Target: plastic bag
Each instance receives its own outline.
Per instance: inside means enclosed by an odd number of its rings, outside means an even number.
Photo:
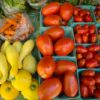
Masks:
[[[0,29],[0,35],[1,39],[6,40],[7,39],[11,41],[22,40],[24,40],[28,38],[34,30],[34,28],[28,17],[29,16],[25,13],[15,13],[17,14],[13,14],[13,15],[6,18],[6,17],[1,20],[2,21],[2,25],[0,25],[1,26]]]

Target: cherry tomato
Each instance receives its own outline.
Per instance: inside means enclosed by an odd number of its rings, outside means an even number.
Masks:
[[[74,7],[74,16],[79,14],[79,8],[78,7]]]
[[[88,36],[84,34],[83,36],[82,34],[82,42],[84,43],[88,43]]]
[[[60,60],[56,62],[56,68],[55,73],[58,74],[63,74],[68,71],[70,71],[74,73],[75,73],[77,68],[75,63],[67,60]]]
[[[78,60],[83,58],[83,55],[80,53],[79,53],[76,55],[77,59]]]
[[[100,54],[96,54],[95,53],[94,58],[100,62]]]
[[[39,87],[38,91],[39,99],[40,100],[52,100],[60,94],[62,90],[62,85],[59,79],[57,78],[49,78],[51,79],[47,79],[43,81]]]
[[[36,43],[36,44],[40,52],[45,56],[47,56],[48,54],[48,56],[53,54],[53,46],[51,38],[47,36],[43,35],[42,35],[38,37],[37,36]]]
[[[83,16],[87,13],[82,9],[81,9],[79,14],[81,17],[85,17]]]
[[[60,39],[55,43],[54,48],[55,53],[60,56],[66,56],[72,52],[74,48],[74,41],[71,39],[67,37],[64,37]]]
[[[48,78],[50,78],[53,74],[55,70],[55,66],[56,68],[55,63],[55,62],[53,58],[49,56],[46,56],[42,58],[39,62],[37,66],[37,71],[40,76],[41,77],[45,79]]]
[[[88,59],[92,59],[94,55],[93,54],[92,52],[87,52],[85,57],[88,61]]]
[[[85,98],[89,96],[89,91],[87,86],[83,84],[81,84],[80,87],[81,96]]]
[[[85,67],[86,61],[85,59],[81,59],[79,60],[78,61],[78,67],[81,68]]]
[[[84,20],[86,22],[92,22],[93,20],[91,16],[89,15],[85,15]]]
[[[91,43],[95,43],[97,39],[97,38],[96,34],[91,34],[90,37],[90,41]]]
[[[99,64],[97,60],[95,59],[88,59],[86,62],[86,67],[89,68],[94,68],[99,66]]]
[[[58,15],[49,15],[45,17],[44,17],[43,21],[44,25],[49,26],[60,26],[61,24],[61,17]]]
[[[94,84],[93,86],[88,86],[90,96],[93,96],[94,92],[96,88]]]
[[[87,25],[86,23],[83,27],[88,29],[89,27],[88,23]]]
[[[46,16],[51,14],[55,14],[59,11],[60,7],[60,3],[58,2],[52,2],[43,7],[42,12],[43,15]]]
[[[83,18],[81,16],[77,15],[75,16],[74,17],[74,21],[77,22],[82,22],[83,20]]]
[[[78,84],[76,76],[73,74],[75,73],[67,72],[64,77],[63,86],[64,88],[64,92],[66,96],[71,97],[75,97],[77,95],[78,89]]]
[[[86,70],[81,73],[82,76],[93,77],[95,76],[95,71],[91,70]]]
[[[82,25],[78,24],[74,27],[74,31],[77,32],[77,30],[81,28],[81,26]]]
[[[82,43],[82,39],[80,35],[79,34],[75,34],[75,39],[76,43],[80,43],[78,44]]]
[[[91,34],[95,33],[96,29],[96,26],[94,25],[90,25],[89,28],[89,33]]]
[[[96,84],[100,85],[100,73],[96,73],[94,78],[96,83]]]
[[[84,47],[80,45],[76,47],[76,52],[79,53],[87,53],[88,52],[87,48]]]
[[[88,46],[88,50],[92,52],[96,52],[100,51],[100,46],[95,44],[93,46],[92,44],[89,48]]]
[[[90,11],[88,9],[84,9],[86,15],[91,15]]]
[[[67,21],[72,17],[74,9],[73,5],[72,5],[69,3],[65,3],[61,5],[60,12],[60,16],[61,16],[63,20]]]
[[[63,28],[59,27],[52,27],[48,29],[43,33],[46,35],[50,36],[53,41],[55,41],[64,36],[64,32],[65,33]]]
[[[95,85],[95,80],[91,77],[83,77],[82,76],[81,81],[84,85],[91,86]]]
[[[78,29],[77,32],[79,34],[84,34],[88,32],[88,30],[89,29],[85,28],[82,27]]]
[[[100,98],[100,89],[96,89],[94,92],[94,96],[97,98]]]

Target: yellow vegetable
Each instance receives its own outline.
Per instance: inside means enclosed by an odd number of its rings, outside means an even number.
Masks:
[[[25,89],[21,92],[24,97],[25,98],[29,100],[38,100],[38,82],[35,78],[34,80],[33,78],[32,83],[29,88]]]
[[[0,52],[0,84],[4,83],[7,79],[8,75],[8,64],[6,58],[4,54]]]
[[[11,44],[10,43],[7,39],[2,45],[1,48],[1,52],[5,53],[6,47]]]
[[[22,43],[18,41],[17,41],[13,43],[13,45],[17,50],[19,53],[22,47]]]
[[[36,59],[31,55],[33,54],[30,54],[26,56],[23,61],[23,69],[28,71],[33,74],[36,72],[36,66],[37,64]]]
[[[6,49],[6,55],[8,62],[11,66],[10,74],[9,78],[11,79],[14,78],[18,71],[19,63],[19,56],[18,52],[14,46],[10,45],[8,45]]]
[[[32,77],[30,73],[27,71],[23,70],[19,70],[19,71],[15,77],[12,81],[12,85],[19,91],[25,90],[25,88],[27,88],[31,85],[32,81]]]
[[[1,90],[0,88],[1,92],[1,97],[5,100],[14,100],[19,94],[19,92],[14,88],[10,82],[6,82],[1,85]]]
[[[20,63],[22,63],[23,59],[29,54],[30,54],[33,48],[34,48],[34,44],[35,44],[33,40],[29,40],[25,42],[21,50],[20,55]],[[20,68],[22,67],[21,65]]]

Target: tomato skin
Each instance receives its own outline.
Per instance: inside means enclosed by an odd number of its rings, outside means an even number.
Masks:
[[[74,41],[71,39],[67,37],[64,37],[60,39],[55,43],[54,48],[55,53],[60,56],[65,56],[69,54],[73,51],[74,47]]]
[[[88,22],[92,22],[93,20],[91,16],[90,15],[86,15],[84,18],[84,21]]]
[[[51,38],[48,36],[42,35],[38,37],[37,36],[36,43],[36,44],[40,52],[45,56],[49,56],[53,54],[53,44]]]
[[[79,60],[83,58],[83,55],[80,53],[78,53],[77,56],[77,60]]]
[[[61,5],[60,12],[60,16],[61,16],[63,20],[67,21],[72,17],[74,9],[73,5],[72,5],[69,3],[65,3]]]
[[[96,29],[96,26],[95,25],[91,25],[90,27],[89,25],[89,33],[91,34],[95,33]]]
[[[96,73],[94,78],[97,85],[98,84],[100,87],[100,73]]]
[[[64,77],[63,83],[64,91],[65,95],[69,97],[75,97],[77,95],[78,89],[78,83],[75,75],[73,74],[75,73],[67,72]]]
[[[97,98],[100,98],[100,89],[96,89],[94,92],[94,96]]]
[[[77,22],[82,22],[83,20],[83,18],[81,16],[77,15],[75,16],[74,17],[74,21]]]
[[[88,23],[87,25],[86,23],[83,27],[88,29],[89,27]]]
[[[51,79],[47,79],[43,81],[41,85],[40,85],[38,90],[39,100],[51,100],[58,96],[61,92],[62,90],[62,85],[59,79],[57,78],[49,78]]]
[[[86,61],[83,57],[83,59],[78,60],[78,66],[79,68],[83,68],[85,66],[86,62]]]
[[[78,44],[82,43],[82,39],[80,35],[79,34],[75,34],[75,39],[76,43],[80,43]]]
[[[81,75],[83,76],[90,77],[94,77],[95,75],[95,71],[91,70],[86,70],[82,72]]]
[[[82,34],[82,39],[83,43],[88,43],[88,36],[84,34],[83,36]]]
[[[43,7],[42,12],[43,15],[46,16],[51,14],[55,14],[59,11],[60,7],[60,3],[58,2],[52,2]]]
[[[96,89],[95,85],[91,86],[88,86],[89,90],[90,97],[91,96],[93,96],[94,92],[95,88]]]
[[[89,29],[85,28],[82,27],[78,29],[77,32],[79,34],[84,34],[88,32],[88,30]]]
[[[58,15],[49,15],[45,17],[44,17],[43,21],[44,25],[49,26],[60,26],[61,24],[61,17]]]
[[[81,96],[85,98],[89,96],[89,91],[87,86],[83,84],[81,84],[80,87]]]
[[[96,54],[95,53],[94,58],[100,62],[100,54]]]
[[[82,25],[78,24],[74,27],[74,31],[77,32],[77,30],[81,28],[81,26]]]
[[[90,37],[90,41],[91,43],[95,43],[97,39],[97,38],[96,34],[91,34]]]
[[[53,74],[55,71],[55,66],[56,68],[55,63],[55,62],[53,58],[50,56],[46,56],[42,58],[39,62],[37,66],[37,72],[40,76],[41,77],[45,79],[50,78]]]
[[[95,85],[95,80],[91,77],[82,77],[81,80],[82,83],[87,86],[91,86]]]
[[[55,41],[64,36],[64,32],[65,33],[63,28],[59,27],[52,27],[48,29],[43,33],[46,35],[50,36],[53,41]]]
[[[76,7],[74,7],[74,16],[77,15],[78,15],[79,11],[80,10]]]
[[[86,67],[89,68],[94,68],[99,66],[99,64],[97,60],[95,59],[88,59],[86,62]]]
[[[92,46],[88,47],[88,50],[92,52],[96,52],[100,51],[100,46],[95,44],[96,45],[90,45]]]
[[[94,55],[93,54],[92,52],[87,52],[86,54],[86,58],[85,56],[86,60],[91,59],[92,59]]]
[[[56,68],[55,73],[58,74],[63,74],[68,71],[70,71],[74,73],[75,73],[77,68],[75,63],[67,60],[60,60],[56,62]]]
[[[79,53],[87,53],[88,52],[87,48],[84,47],[80,45],[76,47],[76,52]]]

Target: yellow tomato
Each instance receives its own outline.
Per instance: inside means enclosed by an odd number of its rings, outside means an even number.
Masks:
[[[1,97],[5,100],[12,100],[16,98],[19,94],[19,92],[14,88],[10,82],[6,82],[2,84],[0,89],[1,95]]]

